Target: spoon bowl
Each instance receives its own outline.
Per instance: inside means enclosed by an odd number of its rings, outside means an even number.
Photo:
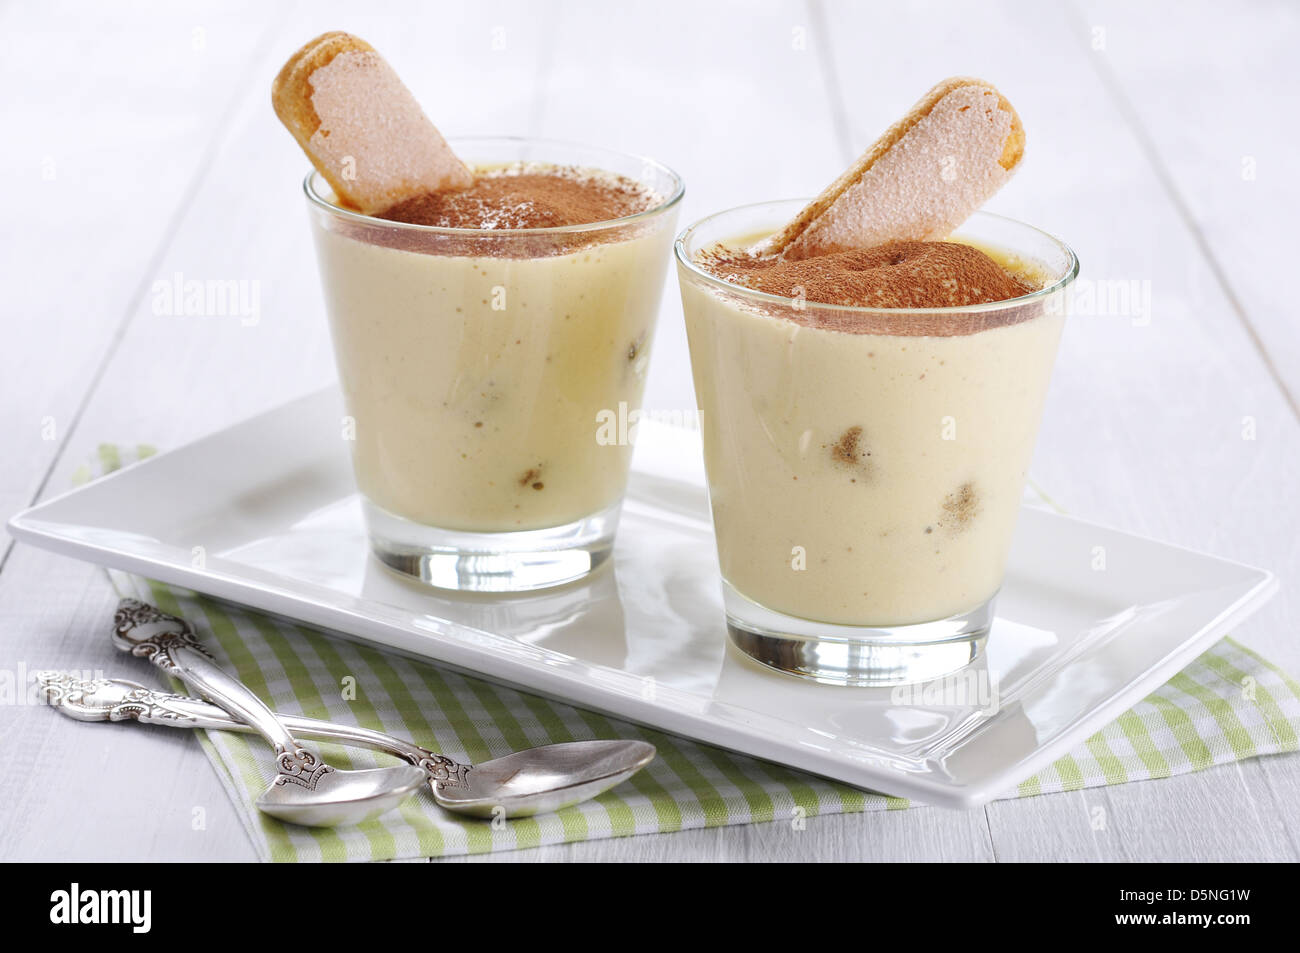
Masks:
[[[387,812],[421,787],[426,781],[425,773],[409,764],[362,770],[331,769],[321,774],[311,789],[278,776],[255,802],[259,810],[280,820],[304,826],[331,827],[360,823]]]
[[[445,808],[470,816],[489,817],[497,816],[518,817],[559,810],[596,796],[624,781],[651,761],[656,753],[655,747],[647,742],[632,740],[592,740],[535,747],[477,764],[465,776],[461,785],[441,780],[430,785],[436,801]]]

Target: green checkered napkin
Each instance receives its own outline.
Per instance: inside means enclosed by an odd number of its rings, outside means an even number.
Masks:
[[[783,822],[814,815],[908,808],[908,800],[880,795],[524,693],[355,643],[329,638],[310,628],[234,607],[182,589],[112,572],[119,595],[136,597],[191,621],[218,660],[277,710],[363,726],[399,735],[463,761],[478,762],[534,745],[597,738],[640,738],[657,745],[659,757],[630,781],[594,800],[556,813],[526,819],[480,821],[445,812],[424,794],[410,799],[400,809],[360,826],[328,830],[285,825],[258,812],[252,804],[274,776],[272,760],[259,739],[229,732],[199,732],[203,744],[235,804],[261,857],[272,860],[380,860],[478,853],[601,838],[775,820]],[[1072,752],[1003,797],[1022,797],[1183,774],[1239,759],[1300,749],[1300,684],[1232,639],[1223,639],[1165,685]],[[320,743],[324,758],[342,768],[365,768],[394,762],[373,752]],[[94,470],[109,470],[137,454],[105,447]]]

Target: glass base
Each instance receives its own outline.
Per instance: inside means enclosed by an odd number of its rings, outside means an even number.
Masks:
[[[740,594],[724,580],[724,597],[730,641],[750,658],[772,669],[818,682],[849,686],[884,686],[933,680],[958,670],[974,661],[983,650],[993,618],[994,597],[970,611],[936,621],[896,626],[857,626],[815,622],[767,609]]]
[[[620,508],[620,503],[572,523],[542,529],[508,532],[470,532],[441,529],[420,524],[395,515],[362,498],[372,550],[386,567],[439,589],[478,592],[524,592],[563,585],[585,577],[604,563],[612,552]]]

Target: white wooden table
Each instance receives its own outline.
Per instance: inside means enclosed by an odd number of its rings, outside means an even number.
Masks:
[[[1279,3],[925,3],[755,2],[385,4],[240,2],[110,4],[0,2],[0,119],[6,207],[0,249],[5,347],[0,348],[0,515],[61,492],[101,441],[175,446],[327,382],[334,374],[299,184],[306,163],[269,108],[269,80],[290,52],[315,33],[341,27],[366,37],[391,59],[446,134],[514,133],[580,140],[654,155],[678,169],[689,184],[682,222],[743,202],[816,193],[935,80],[960,72],[994,80],[1019,108],[1029,135],[1026,165],[990,207],[1060,234],[1079,252],[1088,280],[1149,282],[1151,314],[1082,315],[1067,329],[1033,473],[1073,514],[1276,570],[1283,591],[1236,636],[1292,673],[1300,673],[1294,581],[1300,573],[1300,322],[1288,304],[1300,214],[1295,125],[1300,9]],[[0,562],[0,859],[249,860],[254,853],[199,747],[189,735],[87,729],[3,693],[27,668],[121,671],[104,634],[115,601],[99,569],[3,539]],[[995,804],[964,814],[926,809],[811,820],[801,833],[778,823],[515,852],[491,859],[1300,860],[1300,755],[1220,767],[1194,776]],[[155,314],[152,284],[174,277],[258,281],[259,321]],[[693,407],[682,319],[670,276],[646,403],[653,408]]]

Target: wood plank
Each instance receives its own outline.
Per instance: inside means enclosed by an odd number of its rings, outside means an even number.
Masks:
[[[1300,183],[1294,173],[1295,149],[1294,114],[1300,99],[1300,76],[1294,68],[1295,51],[1300,44],[1300,9],[1293,4],[1224,5],[1207,2],[1176,3],[1171,0],[1139,4],[1102,0],[1081,0],[1081,21],[1102,32],[1104,48],[1091,58],[1094,67],[1130,119],[1166,190],[1202,249],[1208,269],[1198,280],[1221,286],[1232,310],[1253,338],[1269,370],[1286,391],[1292,411],[1300,416],[1300,341],[1287,279],[1294,267],[1296,218],[1300,211]]]
[[[445,862],[495,862],[518,863],[551,862],[826,862],[934,862],[953,863],[986,862],[994,859],[981,812],[949,812],[931,808],[809,818],[804,830],[795,830],[785,821],[579,843],[465,858],[447,858]]]
[[[81,724],[50,711],[38,700],[24,697],[18,705],[4,704],[0,738],[6,770],[0,773],[0,798],[7,819],[22,818],[22,823],[0,823],[0,857],[10,861],[251,860],[256,858],[240,819],[197,741],[189,733],[109,724]],[[155,685],[156,675],[145,661],[124,657],[108,639],[116,600],[100,568],[22,546],[0,576],[0,598],[6,629],[5,678],[9,685],[17,675],[46,668],[125,677]],[[202,829],[195,829],[196,810],[202,811]]]
[[[1151,862],[1208,860],[1250,862],[1295,860],[1294,845],[1285,836],[1278,838],[1281,802],[1272,794],[1260,801],[1255,793],[1264,786],[1259,761],[1232,764],[1169,779],[1098,788],[1067,794],[998,802],[987,807],[998,862]]]
[[[7,299],[4,312],[23,345],[0,350],[0,372],[8,397],[0,407],[0,428],[9,451],[0,458],[0,514],[31,504],[82,407],[82,400],[146,286],[142,285],[210,160],[214,140],[224,135],[222,119],[248,83],[240,66],[265,42],[271,22],[257,23],[252,2],[195,4],[183,10],[162,1],[143,4],[129,20],[107,6],[61,3],[5,6],[0,12],[0,84],[21,94],[0,98],[0,124],[11,131],[0,157],[0,173],[11,186],[6,197],[7,221],[16,224],[0,237],[0,262]]]

